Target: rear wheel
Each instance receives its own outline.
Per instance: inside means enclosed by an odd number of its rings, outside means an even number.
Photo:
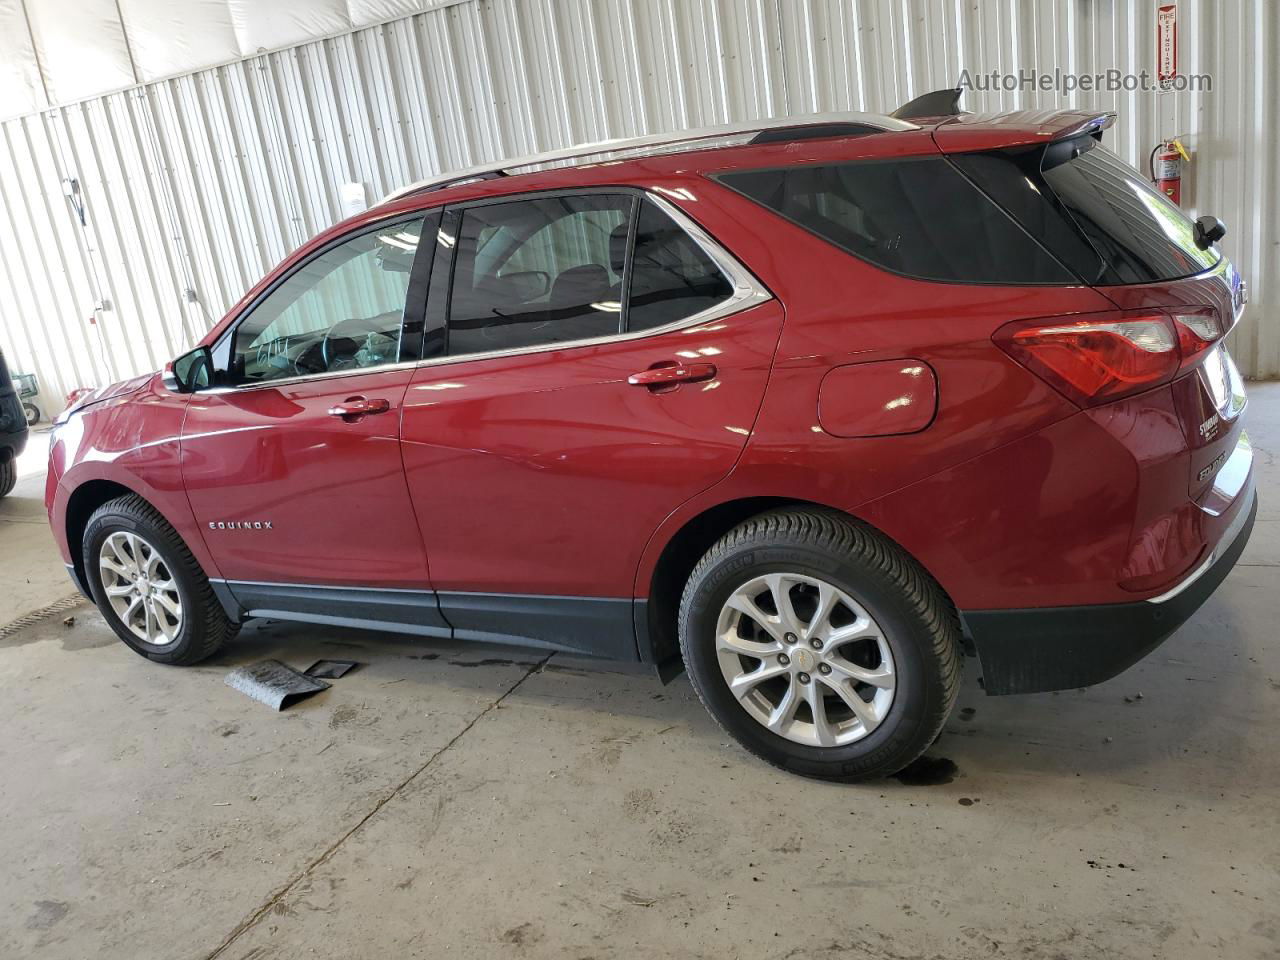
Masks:
[[[716,720],[749,751],[784,769],[811,776],[848,782],[893,775],[920,755],[937,737],[954,703],[960,681],[959,628],[954,609],[937,584],[898,547],[862,525],[834,512],[800,509],[764,514],[737,527],[712,547],[692,573],[681,604],[679,640],[695,691]]]
[[[111,500],[93,513],[85,529],[83,557],[87,578],[96,603],[110,627],[132,650],[156,662],[186,666],[207,658],[238,631],[238,626],[227,618],[201,568],[180,537],[155,509],[135,495]]]
[[[16,458],[11,456],[8,460],[0,463],[0,497],[4,497],[11,492],[16,484],[17,475],[16,462]]]

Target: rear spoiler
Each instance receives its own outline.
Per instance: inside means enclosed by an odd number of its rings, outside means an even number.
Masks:
[[[1103,131],[1109,128],[1115,123],[1118,115],[1114,112],[1105,112],[1086,117],[1076,124],[1055,132],[1053,139],[1055,141],[1067,139],[1082,135],[1089,135],[1101,141]]]
[[[943,153],[975,151],[1061,144],[1087,137],[1101,142],[1103,132],[1115,124],[1116,113],[1108,111],[1051,109],[1036,110],[1026,109],[1001,112],[977,114],[970,113],[941,119],[933,131],[933,139]]]

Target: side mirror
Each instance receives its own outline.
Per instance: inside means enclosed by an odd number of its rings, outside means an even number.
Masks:
[[[1206,249],[1224,237],[1226,233],[1226,227],[1221,220],[1214,216],[1206,215],[1197,218],[1194,225],[1195,241],[1199,248]]]
[[[163,377],[166,388],[178,393],[191,393],[210,387],[213,377],[213,364],[210,347],[200,346],[174,360],[166,366]]]

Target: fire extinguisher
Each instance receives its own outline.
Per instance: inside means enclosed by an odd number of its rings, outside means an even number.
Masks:
[[[1153,182],[1158,190],[1166,196],[1176,205],[1181,205],[1181,173],[1182,163],[1190,159],[1186,151],[1178,139],[1174,138],[1160,143],[1153,149],[1150,160]]]

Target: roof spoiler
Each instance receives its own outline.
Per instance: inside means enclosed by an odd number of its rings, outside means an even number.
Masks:
[[[955,116],[960,114],[959,103],[962,91],[960,87],[929,92],[915,98],[901,106],[889,115],[895,119],[910,120],[921,118],[945,116]]]
[[[1087,134],[1100,141],[1103,132],[1115,123],[1118,115],[1114,112],[1105,112],[1086,116],[1077,123],[1055,133],[1053,140],[1061,140]]]

